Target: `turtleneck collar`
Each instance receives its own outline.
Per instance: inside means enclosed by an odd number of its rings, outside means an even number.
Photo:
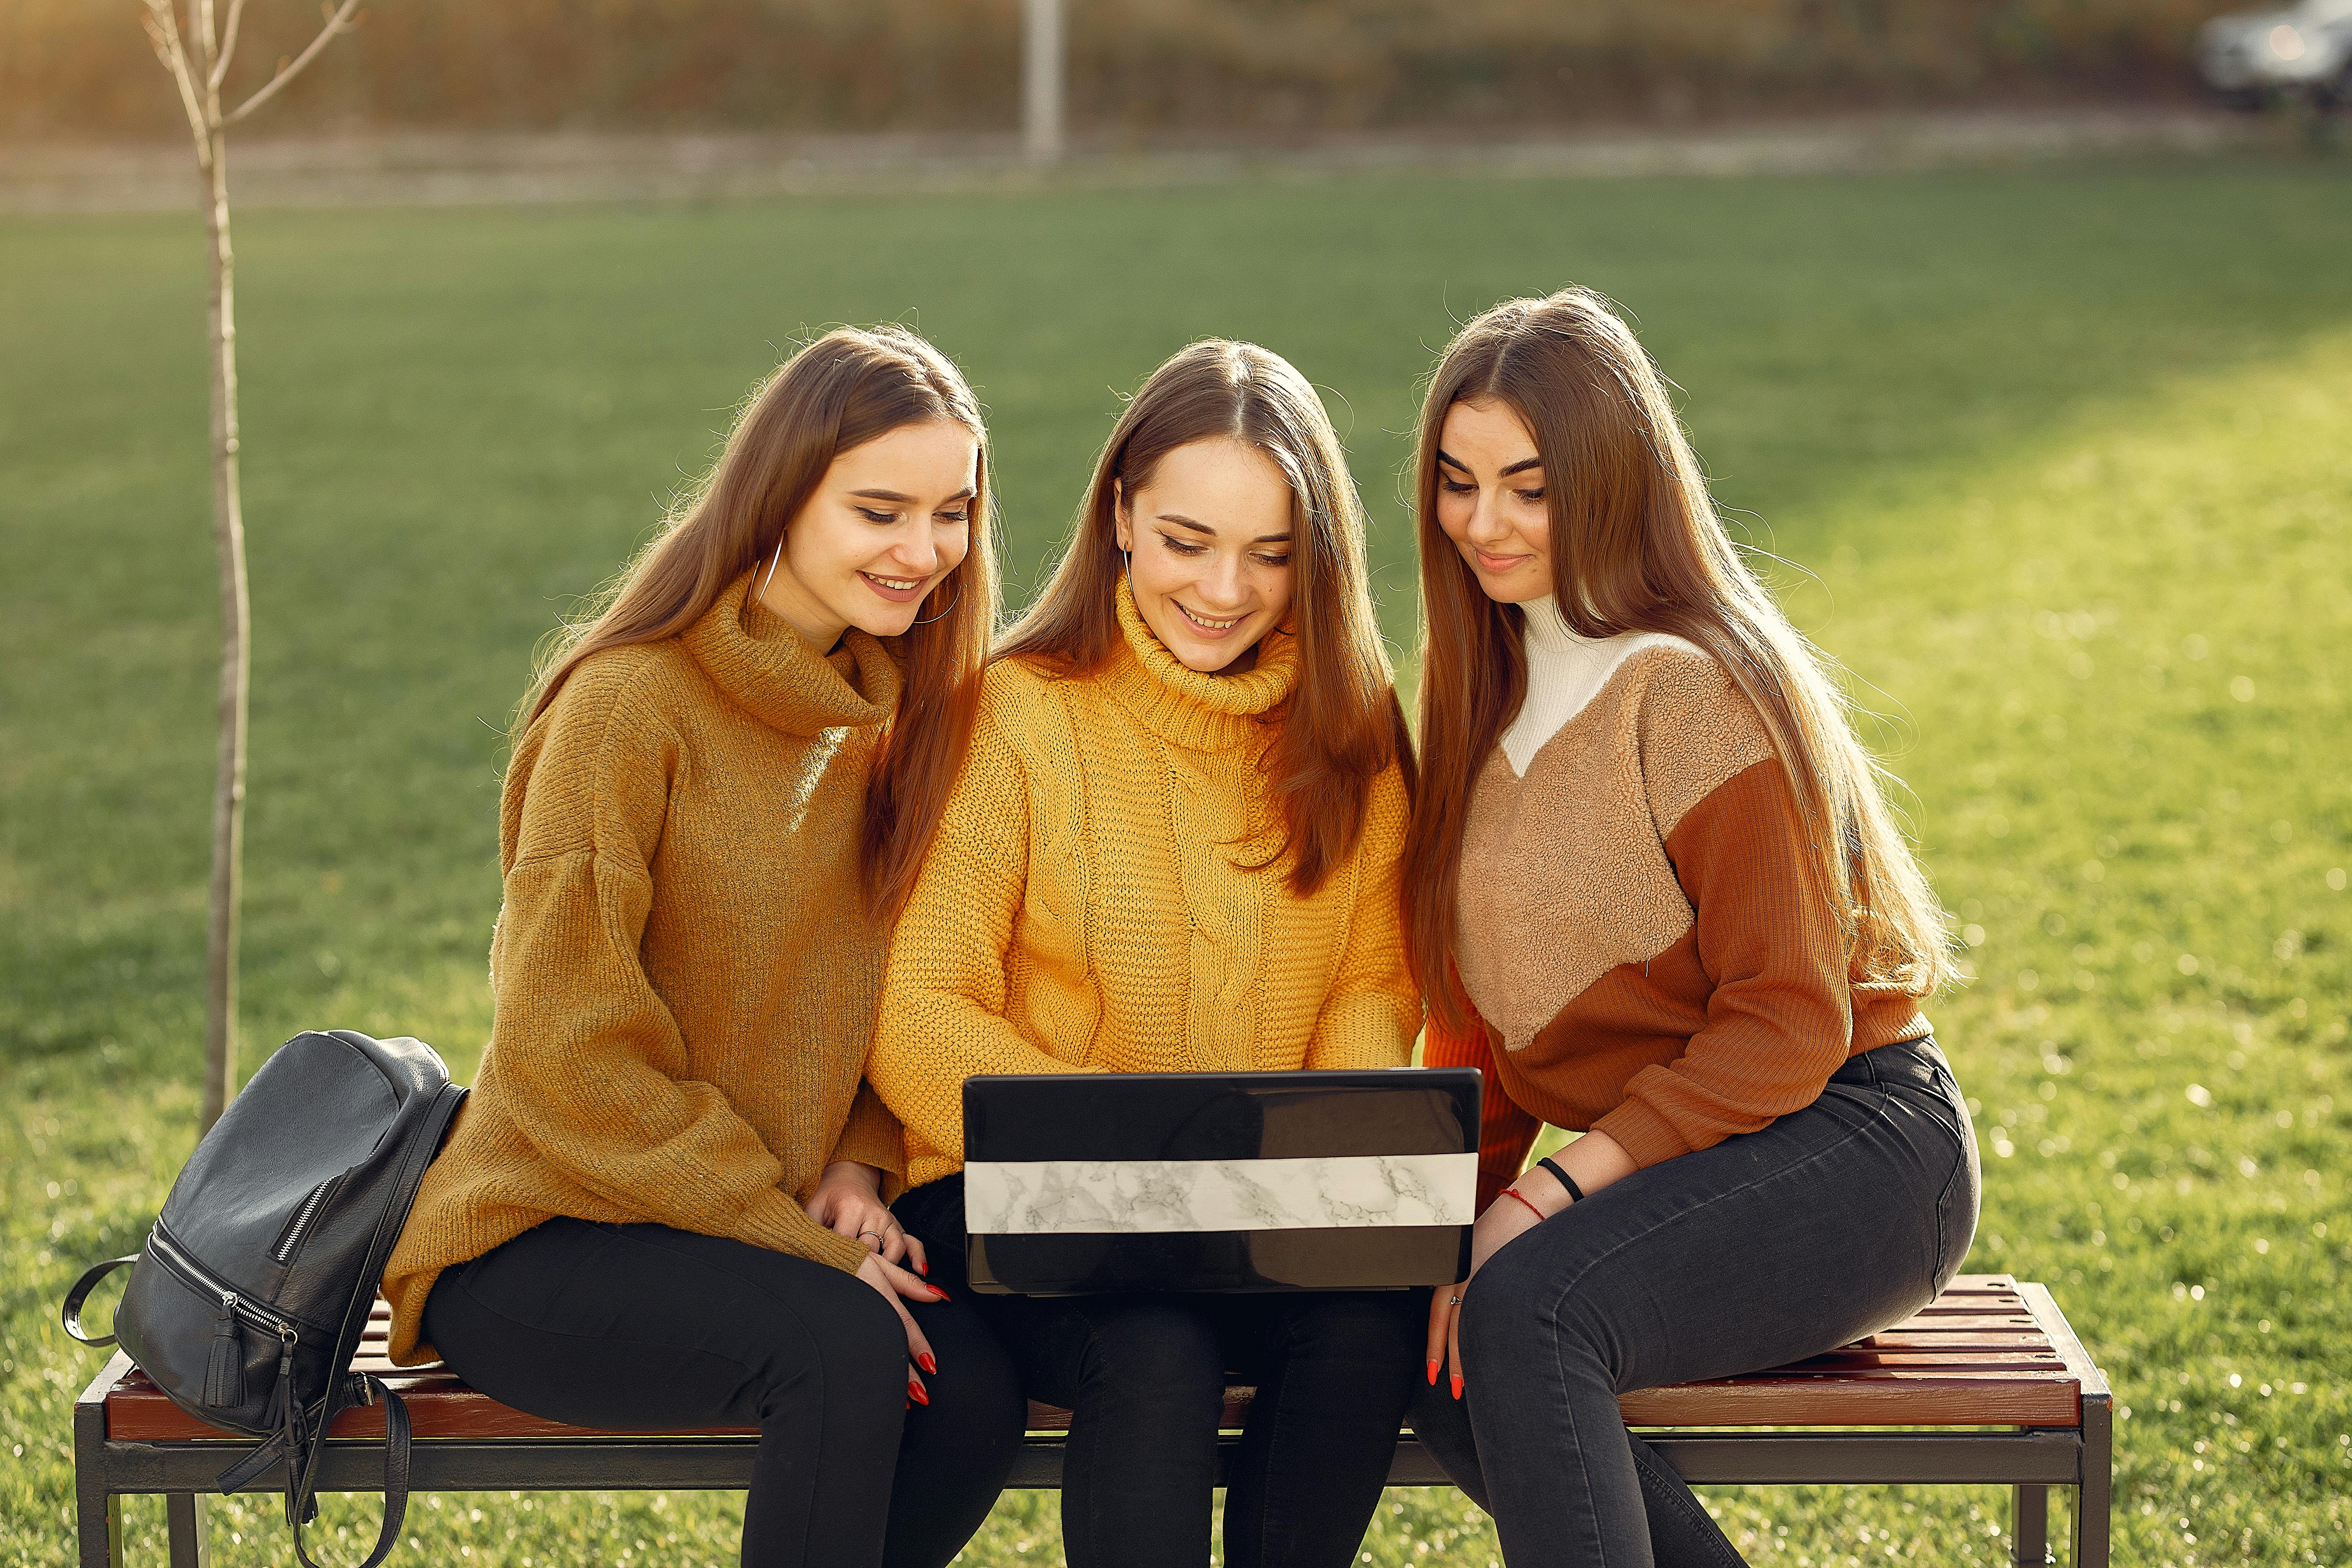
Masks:
[[[1597,647],[1603,639],[1588,638],[1576,632],[1567,622],[1555,596],[1547,595],[1538,599],[1520,604],[1525,624],[1524,638],[1530,651],[1563,653]]]
[[[725,695],[770,727],[786,733],[811,737],[833,727],[880,724],[894,713],[902,687],[902,674],[891,652],[878,638],[852,626],[834,651],[820,657],[793,627],[761,605],[750,591],[753,573],[747,573],[722,593],[710,609],[681,636],[687,650]]]
[[[1201,751],[1227,750],[1264,737],[1259,719],[1286,700],[1295,688],[1298,667],[1297,639],[1292,635],[1270,630],[1258,646],[1255,667],[1239,674],[1205,674],[1185,667],[1161,644],[1141,617],[1124,579],[1117,586],[1117,606],[1125,644],[1099,677],[1125,708],[1150,731],[1172,744]]]

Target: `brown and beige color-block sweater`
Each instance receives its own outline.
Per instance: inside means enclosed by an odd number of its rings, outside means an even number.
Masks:
[[[990,667],[971,749],[915,891],[896,930],[868,1075],[907,1131],[908,1180],[919,1185],[963,1165],[962,1080],[974,1073],[1233,1070],[1403,1067],[1422,1021],[1422,1002],[1404,963],[1395,877],[1409,807],[1400,767],[1375,779],[1356,849],[1310,897],[1297,897],[1286,876],[1282,821],[1258,763],[1299,670],[1296,641],[1271,635],[1250,671],[1207,675],[1182,667],[1147,628],[1123,584],[1118,590],[1124,644],[1099,672],[1062,679],[1016,659]]]
[[[891,651],[856,629],[823,658],[751,597],[749,574],[677,638],[593,655],[524,735],[507,773],[500,815],[504,900],[492,943],[493,1033],[473,1090],[424,1184],[386,1272],[394,1361],[431,1359],[418,1334],[425,1302],[438,1275],[558,1215],[606,1223],[651,1222],[784,1251],[854,1271],[866,1249],[811,1222],[801,1207],[828,1162],[854,1159],[893,1173],[902,1169],[900,1129],[860,1078],[883,972],[884,933],[859,912],[858,842],[866,778],[880,727],[896,708],[902,679]]]
[[[1458,894],[1457,972],[1481,1024],[1461,1037],[1432,1026],[1423,1060],[1486,1068],[1489,1090],[1482,1158],[1482,1200],[1516,1174],[1540,1121],[1609,1133],[1643,1167],[1708,1146],[1809,1104],[1848,1056],[1928,1032],[1916,994],[1864,980],[1812,863],[1806,824],[1755,708],[1711,656],[1680,638],[1643,633],[1600,640],[1578,637],[1548,597],[1525,607],[1530,692],[1477,780],[1464,837]]]

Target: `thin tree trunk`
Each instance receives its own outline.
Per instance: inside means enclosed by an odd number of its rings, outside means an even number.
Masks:
[[[202,169],[211,288],[210,316],[213,506],[222,609],[222,664],[218,702],[218,749],[213,815],[206,954],[205,1073],[200,1131],[211,1129],[236,1088],[238,937],[249,679],[248,603],[239,480],[233,255],[226,169],[226,142],[215,94],[208,99],[208,155]]]

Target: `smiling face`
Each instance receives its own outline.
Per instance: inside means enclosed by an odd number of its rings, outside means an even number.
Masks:
[[[1294,591],[1292,490],[1280,468],[1261,450],[1229,437],[1198,440],[1168,451],[1138,489],[1117,492],[1116,533],[1120,549],[1130,552],[1129,575],[1139,613],[1158,639],[1186,668],[1204,673],[1249,668],[1258,642],[1288,616]]]
[[[835,456],[822,480],[786,528],[781,561],[772,574],[764,562],[756,579],[762,605],[793,626],[814,647],[828,651],[852,626],[881,637],[907,633],[929,592],[963,560],[970,547],[971,510],[979,482],[979,439],[962,423],[942,418],[901,426]]]
[[[1533,437],[1517,413],[1501,401],[1457,401],[1447,410],[1442,426],[1437,461],[1436,514],[1439,525],[1469,564],[1485,594],[1496,602],[1517,604],[1540,598],[1553,592],[1549,515],[1545,497],[1546,477]]]

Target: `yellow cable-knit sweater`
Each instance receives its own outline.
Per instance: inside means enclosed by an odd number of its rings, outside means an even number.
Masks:
[[[1409,806],[1399,768],[1376,780],[1357,848],[1308,899],[1291,891],[1285,861],[1254,870],[1283,844],[1283,824],[1258,765],[1275,710],[1288,698],[1298,671],[1295,640],[1271,634],[1250,671],[1207,676],[1181,667],[1143,625],[1123,584],[1118,603],[1126,643],[1099,672],[1060,679],[1015,659],[988,669],[973,742],[919,880],[893,938],[868,1079],[907,1128],[908,1179],[918,1185],[961,1168],[961,1083],[971,1074],[1099,1071],[1237,1070],[1403,1067],[1423,1008],[1403,961],[1395,877]]]
[[[492,945],[493,1037],[447,1146],[430,1168],[386,1272],[393,1360],[412,1364],[434,1354],[418,1336],[425,1300],[442,1269],[479,1257],[551,1216],[658,1224],[794,1254],[854,1271],[866,1250],[810,1221],[800,1205],[828,1162],[854,1159],[894,1173],[901,1168],[899,1128],[859,1079],[884,963],[882,932],[860,913],[856,861],[866,781],[879,727],[896,707],[902,678],[889,650],[856,629],[823,658],[751,596],[749,574],[679,637],[593,655],[525,733],[508,771],[500,815],[504,901]]]

